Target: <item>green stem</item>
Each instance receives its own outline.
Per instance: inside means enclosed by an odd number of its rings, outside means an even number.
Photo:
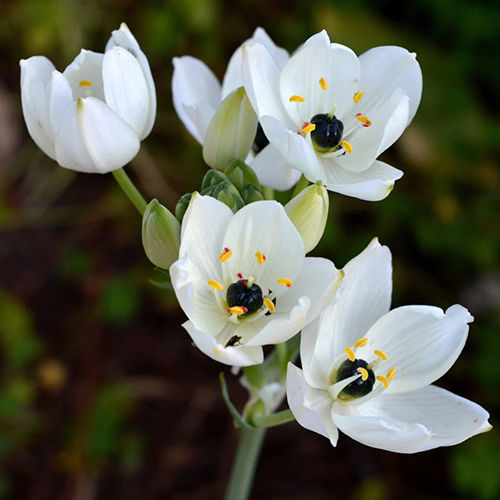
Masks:
[[[113,176],[123,191],[142,216],[147,206],[147,203],[135,186],[123,168],[112,171]]]
[[[273,189],[266,186],[262,186],[262,190],[264,195],[264,198],[267,200],[274,200],[274,191]]]
[[[242,430],[236,456],[231,473],[230,481],[226,491],[225,500],[246,500],[249,496],[251,489],[259,455],[266,432],[265,428],[248,430]]]
[[[253,422],[257,427],[262,428],[272,427],[280,425],[291,422],[295,420],[293,413],[289,409],[280,412],[264,416],[256,417],[253,420]]]

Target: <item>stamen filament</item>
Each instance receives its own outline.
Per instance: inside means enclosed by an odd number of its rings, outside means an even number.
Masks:
[[[362,376],[362,381],[366,381],[367,380],[369,375],[367,370],[366,369],[362,367],[358,367],[357,370]]]
[[[380,350],[374,350],[375,355],[379,357],[381,359],[385,361],[386,359],[387,361],[387,357],[386,353]]]
[[[356,358],[355,355],[354,351],[350,348],[349,347],[345,347],[344,351],[345,351],[348,357],[351,362],[354,362]]]
[[[345,140],[344,139],[341,143],[345,151],[350,154],[353,150],[352,144]]]
[[[292,95],[289,99],[290,102],[299,102],[297,103],[305,102],[305,98],[299,95]]]
[[[267,298],[265,298],[264,301],[264,303],[268,310],[271,314],[275,312],[275,306],[271,299]]]
[[[234,307],[227,308],[227,312],[235,315],[238,316],[245,314],[249,311],[248,310],[246,307],[240,306],[232,306]]]
[[[226,262],[232,255],[232,251],[228,248],[226,246],[223,251],[219,256],[219,260],[222,262]]]
[[[356,103],[358,103],[362,98],[364,94],[365,93],[361,90],[357,92],[353,95],[353,101]]]
[[[323,90],[329,89],[328,88],[328,84],[326,80],[322,77],[319,81],[319,84]]]
[[[381,375],[377,375],[376,378],[386,389],[389,385],[389,383],[387,379],[387,378]]]
[[[289,288],[293,285],[292,281],[286,278],[281,278],[277,280],[278,283],[285,286]]]
[[[222,290],[224,286],[215,280],[208,280],[208,285],[216,290]]]
[[[387,372],[386,377],[388,381],[391,381],[395,376],[395,374],[396,372],[394,368],[392,368]]]
[[[266,256],[259,251],[257,253],[256,251],[255,257],[258,263],[262,265],[266,260]]]
[[[353,344],[355,348],[362,347],[363,347],[368,343],[368,339],[366,337],[362,337],[364,338],[361,338]]]

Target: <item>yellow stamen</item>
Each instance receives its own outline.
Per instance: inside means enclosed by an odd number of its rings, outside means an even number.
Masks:
[[[366,369],[362,367],[358,367],[357,370],[362,376],[362,381],[366,381],[369,375],[367,370]]]
[[[368,343],[368,339],[366,337],[362,337],[364,338],[361,338],[357,341],[355,342],[354,346],[355,348],[362,347],[363,347]]]
[[[292,281],[286,278],[281,278],[277,280],[278,283],[283,285],[289,288],[293,285]]]
[[[289,99],[290,102],[305,102],[305,98],[301,97],[303,96],[296,95],[292,95]]]
[[[345,347],[344,351],[345,351],[348,357],[351,362],[354,362],[356,358],[354,352],[351,348],[347,347]]]
[[[275,311],[275,306],[273,302],[269,298],[265,298],[264,301],[264,303],[270,313],[274,313]]]
[[[319,81],[319,84],[323,90],[329,89],[328,88],[328,84],[326,80],[322,77]]]
[[[341,143],[343,147],[347,153],[352,153],[353,149],[351,143],[345,140],[344,139]]]
[[[232,252],[229,248],[225,248],[223,252],[219,255],[219,259],[221,262],[225,262],[232,256]]]
[[[263,265],[266,259],[265,255],[258,251],[257,253],[256,251],[255,257],[258,263]]]
[[[394,368],[392,368],[387,372],[386,377],[388,381],[391,381],[395,376],[395,374],[396,372]]]
[[[385,360],[387,360],[387,356],[386,353],[380,350],[374,350],[375,355],[377,355],[380,359]]]
[[[376,379],[383,384],[386,389],[389,385],[389,383],[386,377],[379,375],[375,377],[377,378]]]
[[[244,314],[249,311],[248,310],[247,308],[240,306],[235,306],[228,308],[226,311],[237,316],[239,316]]]
[[[356,103],[358,103],[362,98],[364,94],[365,93],[361,90],[357,92],[353,95],[353,101]]]
[[[364,127],[368,127],[373,123],[365,116],[360,114],[355,117],[363,124]]]
[[[92,82],[87,80],[82,80],[79,82],[79,86],[82,87],[90,87],[92,86]]]
[[[215,280],[208,280],[208,285],[216,290],[222,290],[224,286]]]
[[[315,130],[316,126],[315,124],[307,122],[303,127],[302,130],[301,130],[303,134],[306,134]]]

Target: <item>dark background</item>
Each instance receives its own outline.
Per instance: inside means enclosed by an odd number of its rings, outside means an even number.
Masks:
[[[180,325],[184,318],[172,293],[154,287],[149,281],[152,269],[141,248],[139,216],[108,175],[86,175],[64,170],[40,152],[26,133],[20,109],[18,60],[37,54],[47,55],[61,71],[83,47],[102,52],[111,31],[126,21],[149,58],[157,88],[158,112],[155,128],[128,169],[147,198],[156,197],[172,210],[181,194],[198,188],[205,170],[200,149],[175,115],[171,100],[172,57],[187,54],[203,59],[221,79],[232,51],[260,25],[280,44],[291,51],[319,29],[326,28],[332,40],[351,46],[358,54],[376,45],[401,45],[417,53],[425,77],[422,104],[411,127],[383,159],[406,172],[386,201],[372,203],[333,194],[327,232],[315,253],[332,259],[340,267],[362,250],[375,234],[394,254],[394,306],[423,303],[444,307],[458,302],[468,307],[476,318],[462,357],[438,384],[485,406],[494,415],[500,404],[499,275],[499,172],[496,161],[499,143],[498,3],[492,1],[422,0],[404,3],[389,0],[290,2],[208,0],[134,1],[2,0],[0,22],[0,393],[0,498],[39,499],[208,499],[222,496],[238,436],[221,399],[217,375],[224,368],[234,400],[241,405],[246,395],[226,369],[194,349]],[[398,455],[367,448],[342,435],[335,450],[327,440],[293,423],[268,431],[252,498],[295,499],[499,498],[500,438],[496,430],[457,446],[413,455]]]

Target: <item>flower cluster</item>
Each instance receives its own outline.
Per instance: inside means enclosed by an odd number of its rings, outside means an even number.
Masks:
[[[416,114],[422,90],[422,75],[415,54],[399,47],[377,47],[357,57],[350,48],[331,42],[325,30],[311,37],[291,55],[276,45],[260,27],[231,56],[222,85],[204,63],[189,56],[175,58],[172,86],[174,108],[189,132],[203,146],[203,158],[210,167],[199,190],[181,196],[174,214],[154,199],[148,205],[123,176],[119,182],[143,215],[142,240],[148,259],[165,273],[188,320],[182,325],[200,351],[215,360],[243,371],[242,382],[251,395],[243,417],[227,402],[235,418],[245,426],[257,425],[267,417],[276,422],[275,410],[286,393],[290,409],[299,424],[328,438],[335,446],[339,430],[368,446],[404,453],[411,453],[458,443],[489,428],[488,413],[478,405],[430,384],[447,372],[462,351],[473,318],[463,306],[453,305],[445,311],[433,306],[406,306],[391,310],[392,268],[390,251],[375,239],[340,271],[329,259],[305,256],[319,243],[328,221],[330,191],[370,201],[386,198],[403,172],[377,159],[403,132]],[[37,56],[21,61],[22,106],[29,133],[40,148],[63,167],[79,171],[104,173],[120,169],[138,153],[140,141],[151,132],[156,112],[155,88],[147,59],[125,24],[111,35],[104,54],[83,50],[62,74],[46,58]],[[288,202],[283,205],[273,199],[273,189],[288,190]],[[295,365],[299,332],[301,369]],[[276,346],[265,358],[264,346]]]

